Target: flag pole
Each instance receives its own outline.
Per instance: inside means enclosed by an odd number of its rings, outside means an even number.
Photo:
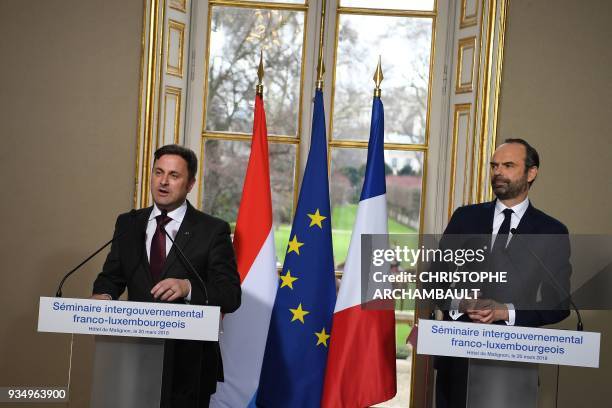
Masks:
[[[326,9],[326,1],[324,0],[322,2],[322,7],[320,23],[319,53],[318,58],[317,74],[316,89],[322,91],[324,84],[324,79],[323,79],[325,71],[324,60],[323,56],[324,40],[325,17]]]

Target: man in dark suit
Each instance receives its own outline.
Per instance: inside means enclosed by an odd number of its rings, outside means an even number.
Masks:
[[[477,300],[465,300],[454,302],[444,311],[445,319],[490,324],[500,324],[536,327],[559,322],[569,315],[566,304],[571,268],[569,261],[570,249],[567,228],[560,222],[532,206],[528,198],[529,188],[536,178],[539,167],[539,155],[535,149],[522,139],[508,139],[494,151],[490,166],[491,185],[497,200],[485,203],[460,207],[454,212],[442,238],[441,246],[456,246],[464,236],[481,237],[490,250],[487,256],[489,271],[508,271],[508,282],[490,287],[484,287],[483,297]],[[436,408],[465,407],[468,359],[440,357],[436,359]],[[541,260],[548,271],[543,270]]]
[[[185,303],[220,306],[222,313],[231,313],[240,306],[241,291],[230,234],[229,225],[224,221],[203,213],[193,208],[186,198],[194,185],[197,168],[197,158],[193,151],[177,145],[166,145],[155,152],[150,185],[154,203],[151,207],[119,215],[115,228],[115,236],[121,234],[112,245],[102,270],[94,282],[92,299],[118,299],[127,287],[129,300],[136,301]],[[215,392],[217,381],[223,379],[221,356],[218,343],[181,340],[170,340],[165,342],[162,388],[162,407],[207,407],[210,395]],[[164,229],[173,237],[204,282],[205,288],[195,277],[166,234]]]

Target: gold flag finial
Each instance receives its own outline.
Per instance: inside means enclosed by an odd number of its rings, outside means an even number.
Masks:
[[[318,90],[323,90],[324,80],[325,67],[324,65],[323,58],[319,58],[319,61],[317,69],[318,76],[317,74],[316,89]]]
[[[379,59],[375,73],[373,79],[375,83],[374,97],[379,97],[381,96],[381,92],[380,85],[382,81],[384,78],[381,66],[381,57],[379,54]]]
[[[260,51],[260,59],[258,68],[257,72],[258,78],[258,82],[256,86],[256,94],[262,96],[263,94],[263,83],[262,83],[264,75],[263,58],[263,51]]]

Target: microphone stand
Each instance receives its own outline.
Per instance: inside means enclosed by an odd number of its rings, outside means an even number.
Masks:
[[[209,303],[209,299],[207,289],[205,284],[201,276],[197,272],[197,271],[193,265],[186,256],[183,251],[180,247],[171,236],[163,225],[161,228],[165,234],[176,248],[180,256],[187,265],[189,270],[199,283],[204,293],[205,297],[205,304],[208,305]]]

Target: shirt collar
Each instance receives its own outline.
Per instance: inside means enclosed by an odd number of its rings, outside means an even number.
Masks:
[[[519,203],[512,207],[508,207],[501,202],[501,200],[497,199],[495,209],[495,215],[498,215],[508,208],[512,209],[514,214],[520,219],[526,211],[529,205],[529,200],[527,196],[523,201]]]
[[[172,211],[167,213],[168,217],[174,221],[181,223],[186,213],[187,207],[187,201],[185,200],[179,207]],[[149,221],[153,220],[159,215],[161,215],[161,210],[154,203],[153,209],[150,214]]]

